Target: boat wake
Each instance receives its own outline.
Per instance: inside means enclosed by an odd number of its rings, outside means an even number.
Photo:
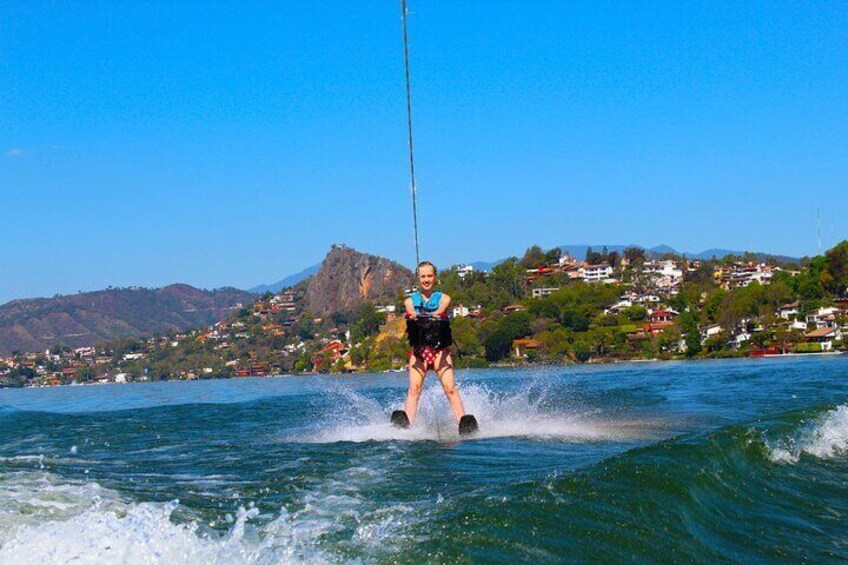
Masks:
[[[597,409],[582,407],[576,402],[569,406],[568,399],[552,394],[551,390],[532,385],[522,390],[505,393],[492,391],[480,384],[470,384],[462,387],[462,397],[467,413],[476,415],[481,431],[462,440],[516,437],[584,442],[627,441],[660,437],[666,425],[663,421],[632,417],[623,418],[606,415]],[[402,409],[405,396],[397,396],[386,403],[363,395],[349,388],[339,386],[327,392],[329,397],[324,414],[315,420],[320,422],[315,428],[284,437],[285,441],[312,443],[354,442],[401,440],[459,441],[457,425],[440,386],[425,387],[420,400],[418,417],[410,429],[395,428],[388,422],[391,410]]]
[[[848,455],[848,406],[840,405],[834,409],[826,412],[803,425],[797,430],[786,437],[766,442],[768,456],[773,462],[782,463],[798,463],[803,453],[819,459],[833,459]]]

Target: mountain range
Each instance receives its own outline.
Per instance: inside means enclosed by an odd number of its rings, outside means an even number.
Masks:
[[[286,288],[291,287],[314,275],[320,270],[321,263],[309,267],[297,273],[288,276],[274,283],[268,284],[264,284],[248,289],[249,292],[261,295],[267,292],[277,293]]]
[[[139,337],[167,331],[179,331],[211,324],[223,319],[232,308],[240,304],[251,304],[257,297],[253,294],[232,288],[209,291],[182,284],[175,284],[158,289],[136,288],[101,290],[51,298],[19,299],[0,306],[0,355],[7,355],[13,351],[35,351],[44,350],[58,344],[74,347],[90,346],[99,341],[109,340],[121,336]]]

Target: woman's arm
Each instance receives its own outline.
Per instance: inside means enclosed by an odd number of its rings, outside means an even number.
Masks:
[[[407,317],[413,318],[417,318],[417,312],[416,312],[411,298],[407,298],[404,302],[405,309]]]
[[[433,316],[438,317],[444,314],[448,309],[450,305],[451,301],[451,297],[448,295],[443,293],[440,300],[438,309],[434,312]]]

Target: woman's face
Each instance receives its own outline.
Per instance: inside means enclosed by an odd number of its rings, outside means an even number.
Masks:
[[[432,266],[426,265],[419,268],[419,277],[420,289],[423,291],[428,292],[433,289],[436,282],[436,277],[435,270]]]

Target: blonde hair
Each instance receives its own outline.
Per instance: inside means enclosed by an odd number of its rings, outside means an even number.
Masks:
[[[434,274],[438,275],[438,270],[434,264],[429,261],[425,260],[418,264],[417,269],[418,274],[420,274],[420,271],[421,267],[428,266],[432,267],[434,271]]]

